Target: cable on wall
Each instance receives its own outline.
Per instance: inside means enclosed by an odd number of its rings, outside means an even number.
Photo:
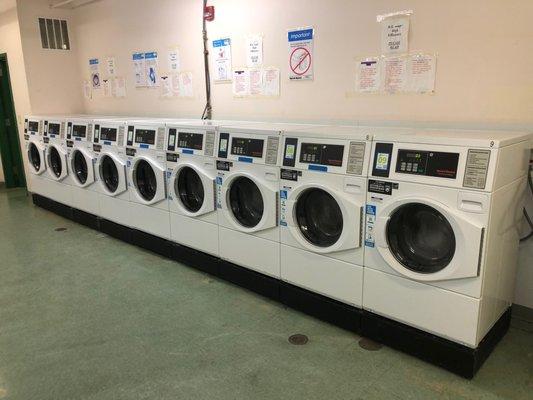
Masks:
[[[206,103],[202,115],[202,119],[206,119],[210,120],[212,117],[211,94],[211,85],[209,67],[209,58],[208,41],[206,25],[206,17],[205,12],[207,5],[207,0],[203,0],[203,7],[202,11],[203,27],[202,34],[203,38],[204,58],[204,70],[206,93]]]

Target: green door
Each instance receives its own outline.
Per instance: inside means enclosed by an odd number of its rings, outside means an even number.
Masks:
[[[16,117],[10,81],[8,63],[6,54],[0,54],[0,156],[5,178],[5,184],[7,188],[18,187],[26,187],[22,157],[20,148]]]

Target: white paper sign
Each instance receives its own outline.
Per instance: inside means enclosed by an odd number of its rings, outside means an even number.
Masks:
[[[172,81],[170,77],[168,76],[161,76],[160,79],[161,84],[160,89],[160,97],[165,98],[169,98],[173,97],[172,85]]]
[[[91,100],[92,98],[92,89],[91,82],[87,80],[83,81],[83,90],[84,98],[87,100]]]
[[[114,76],[116,73],[116,69],[115,58],[113,57],[108,57],[106,61],[107,71],[109,76]]]
[[[313,45],[314,31],[313,27],[304,29],[292,30],[288,32],[288,49],[289,79],[292,80],[313,80],[314,76],[313,68],[314,60]]]
[[[408,67],[409,85],[408,90],[417,93],[433,93],[435,87],[436,65],[436,55],[412,54],[409,58]]]
[[[168,67],[169,71],[174,72],[179,72],[181,68],[180,58],[178,49],[170,49],[168,53]]]
[[[233,95],[237,97],[241,97],[246,96],[250,94],[250,77],[248,69],[241,69],[239,70],[233,70]]]
[[[257,67],[263,65],[263,40],[262,36],[258,35],[251,35],[246,37],[246,58],[248,67]]]
[[[157,52],[149,52],[144,54],[146,82],[148,87],[154,87],[159,85],[159,81],[157,72],[158,56]]]
[[[263,94],[265,96],[280,96],[280,70],[277,68],[270,67],[262,70],[262,74]]]
[[[104,97],[106,97],[108,98],[112,96],[111,82],[110,79],[104,79],[103,82],[103,91]]]
[[[99,89],[101,86],[99,68],[99,59],[95,58],[96,59],[90,59],[89,62],[89,66],[91,78],[92,88],[95,89]]]
[[[381,42],[382,54],[386,55],[393,54],[402,54],[408,52],[408,37],[410,21],[409,16],[398,16],[396,17],[386,18],[381,22],[382,34]]]
[[[381,62],[380,58],[376,57],[374,58],[367,58],[358,62],[356,74],[356,91],[364,93],[372,93],[379,92],[381,88]]]
[[[192,72],[183,72],[179,74],[179,96],[182,97],[193,97],[193,79]]]
[[[384,71],[383,72],[383,90],[388,93],[395,93],[403,91],[406,89],[407,71],[407,58],[403,57],[392,57],[384,59],[383,64]]]
[[[146,83],[145,62],[144,53],[132,53],[132,63],[135,81],[135,87],[146,87]]]
[[[180,82],[179,73],[175,73],[171,75],[171,81],[172,89],[174,96],[179,96],[180,94]]]
[[[126,79],[123,77],[117,77],[114,79],[113,86],[114,96],[118,98],[121,98],[126,97]]]
[[[261,69],[260,69],[253,68],[248,71],[249,75],[250,85],[250,92],[249,94],[254,96],[258,96],[263,94],[263,90],[262,73]]]
[[[214,82],[226,82],[231,80],[232,61],[231,56],[231,42],[229,38],[224,38],[212,41],[212,49],[214,60]]]

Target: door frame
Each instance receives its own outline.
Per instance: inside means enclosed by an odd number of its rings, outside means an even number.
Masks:
[[[19,134],[12,88],[9,68],[8,57],[6,53],[0,53],[0,65],[6,65],[2,70],[4,76],[0,76],[0,99],[7,99],[7,107],[0,107],[0,130],[5,132],[4,138],[0,138],[0,152],[2,160],[2,166],[4,173],[5,184],[7,188],[14,187],[26,187],[26,180]],[[4,123],[7,118],[10,122],[10,135],[8,128]],[[14,168],[19,172],[15,174]]]

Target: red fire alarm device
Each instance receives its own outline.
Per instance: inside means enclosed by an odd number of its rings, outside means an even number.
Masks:
[[[204,9],[204,19],[207,21],[213,21],[215,17],[215,10],[214,6],[206,6]]]

